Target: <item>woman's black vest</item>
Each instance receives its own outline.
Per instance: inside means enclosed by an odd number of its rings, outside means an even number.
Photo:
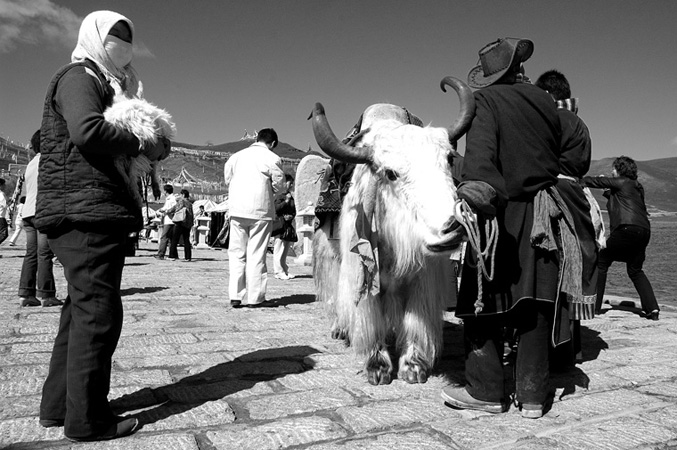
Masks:
[[[40,145],[41,155],[38,176],[38,189],[34,224],[40,231],[47,232],[61,226],[92,226],[115,229],[122,231],[136,231],[142,227],[142,217],[141,212],[127,192],[124,181],[115,168],[112,156],[83,153],[71,141],[66,121],[56,110],[54,101],[56,88],[60,80],[67,72],[75,67],[85,66],[98,76],[105,106],[111,106],[114,95],[114,91],[96,65],[89,60],[66,65],[55,74],[48,88],[44,105]]]

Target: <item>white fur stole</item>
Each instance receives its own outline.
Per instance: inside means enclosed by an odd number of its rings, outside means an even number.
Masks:
[[[143,99],[135,98],[130,99],[123,96],[116,96],[112,105],[104,111],[104,119],[118,128],[132,133],[139,139],[141,148],[157,143],[159,136],[172,140],[176,133],[176,128],[171,116],[166,110],[162,109]],[[139,207],[143,207],[143,199],[140,188],[141,180],[150,173],[154,193],[160,189],[155,174],[155,162],[151,162],[145,155],[141,154],[137,157],[119,156],[114,159],[115,166],[124,179],[129,192]]]

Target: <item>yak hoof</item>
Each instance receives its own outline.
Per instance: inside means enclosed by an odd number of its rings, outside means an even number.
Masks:
[[[411,384],[420,383],[425,383],[430,375],[432,369],[431,365],[427,364],[417,353],[413,353],[410,357],[404,357],[400,359],[400,368],[398,372],[398,378],[402,379]]]
[[[392,377],[393,366],[387,351],[382,350],[380,351],[376,351],[370,355],[366,363],[366,367],[368,382],[373,385],[386,385],[391,383]]]
[[[342,328],[338,327],[332,328],[330,336],[334,339],[343,340],[347,340],[348,336],[348,334],[346,330]]]
[[[411,384],[421,383],[426,383],[428,378],[428,373],[419,366],[411,366],[404,370],[400,370],[398,374],[398,378],[402,379]]]

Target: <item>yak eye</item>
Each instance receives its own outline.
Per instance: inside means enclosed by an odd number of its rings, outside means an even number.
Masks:
[[[385,172],[386,177],[390,180],[393,181],[397,180],[398,176],[397,172],[394,171],[390,169],[386,169]]]

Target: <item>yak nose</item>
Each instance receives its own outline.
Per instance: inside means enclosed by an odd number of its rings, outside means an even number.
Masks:
[[[453,216],[447,220],[444,225],[442,229],[442,233],[445,235],[455,231],[462,225],[456,220],[457,219]]]

